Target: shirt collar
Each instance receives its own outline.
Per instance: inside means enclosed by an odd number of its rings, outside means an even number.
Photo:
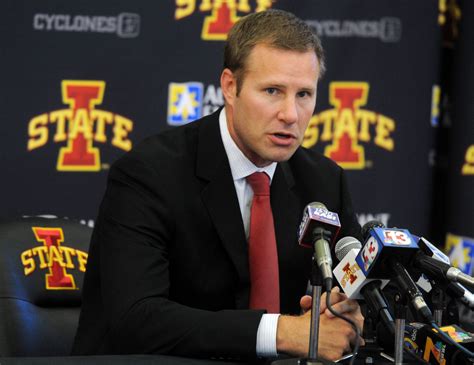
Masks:
[[[229,162],[233,179],[238,180],[246,177],[255,172],[265,172],[270,178],[271,182],[277,165],[276,161],[262,168],[256,166],[246,157],[233,140],[228,129],[225,108],[223,108],[219,115],[219,123],[222,140]]]

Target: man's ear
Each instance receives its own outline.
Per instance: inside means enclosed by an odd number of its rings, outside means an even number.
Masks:
[[[222,71],[220,81],[221,85],[221,89],[226,102],[228,105],[233,106],[236,97],[237,87],[237,81],[233,73],[230,69],[226,68]]]

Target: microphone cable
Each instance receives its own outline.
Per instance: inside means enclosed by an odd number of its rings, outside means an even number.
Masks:
[[[474,359],[474,353],[470,351],[466,348],[455,341],[443,331],[441,329],[434,321],[429,324],[446,340],[446,341],[454,345],[459,350],[465,354],[470,358]]]
[[[330,301],[330,297],[331,291],[326,291],[326,306],[329,311],[335,316],[347,322],[352,326],[356,333],[356,338],[354,347],[352,352],[352,356],[349,365],[353,365],[356,357],[358,353],[360,345],[360,341],[361,333],[355,322],[333,309]]]
[[[360,343],[361,333],[355,322],[333,309],[330,300],[330,291],[326,291],[326,306],[331,313],[335,316],[347,322],[352,326],[356,333],[356,339],[352,354],[351,361],[350,359],[349,365],[353,365],[356,357],[358,353],[360,347]],[[410,356],[411,358],[416,360],[424,364],[430,364],[428,362],[409,349],[408,346],[404,345],[404,352]]]
[[[416,360],[421,363],[425,364],[430,365],[430,363],[410,349],[409,348],[408,346],[404,344],[403,347],[404,353],[409,355],[411,358]]]

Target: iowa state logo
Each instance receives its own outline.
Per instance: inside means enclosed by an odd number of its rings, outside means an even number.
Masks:
[[[35,270],[39,269],[49,271],[45,275],[45,285],[47,290],[73,290],[77,289],[76,283],[73,275],[67,271],[76,269],[82,272],[86,272],[86,267],[88,255],[87,253],[73,248],[62,245],[64,242],[64,236],[62,228],[38,227],[31,227],[36,239],[40,245],[31,249],[22,252],[21,259],[24,269],[25,276],[31,275]]]
[[[332,82],[329,86],[329,101],[334,108],[322,112],[313,116],[310,121],[304,136],[303,147],[310,148],[320,142],[332,142],[325,147],[324,154],[336,162],[342,167],[348,169],[363,169],[367,167],[364,147],[360,143],[373,143],[384,150],[393,151],[395,146],[392,136],[396,126],[395,120],[376,112],[361,108],[368,103],[369,84],[365,82]]]
[[[30,121],[28,127],[28,138],[27,148],[29,152],[47,144],[52,136],[54,143],[67,142],[66,146],[60,148],[57,163],[57,171],[100,171],[101,167],[100,151],[93,143],[105,143],[112,136],[110,143],[117,148],[128,151],[133,147],[128,135],[133,130],[133,121],[115,113],[95,108],[102,103],[106,84],[105,81],[63,80],[61,85],[62,93],[62,100],[69,108],[52,111],[33,117]]]
[[[465,160],[461,171],[462,175],[474,175],[474,145],[470,145],[467,149],[465,155]]]
[[[341,285],[344,289],[345,288],[347,284],[351,285],[357,280],[358,276],[356,275],[359,270],[360,272],[360,269],[357,263],[355,263],[351,266],[349,261],[341,270],[345,273],[341,281]]]
[[[201,34],[201,38],[204,40],[223,41],[227,39],[227,34],[232,27],[240,18],[239,13],[247,14],[253,12],[259,12],[269,9],[274,1],[270,0],[255,0],[252,8],[250,0],[201,0],[200,2],[196,0],[176,0],[175,20],[180,20],[193,14],[197,10],[203,13],[211,13],[204,18]]]

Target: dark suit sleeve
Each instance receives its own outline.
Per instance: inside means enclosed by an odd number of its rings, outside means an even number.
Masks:
[[[170,300],[170,265],[174,265],[170,253],[170,245],[180,245],[174,241],[175,231],[178,224],[187,225],[176,216],[169,195],[172,190],[172,179],[163,179],[170,171],[156,171],[138,159],[127,156],[111,169],[106,193],[100,209],[91,255],[98,255],[100,259],[91,259],[89,263],[98,265],[87,269],[99,271],[101,291],[96,299],[102,303],[104,317],[96,320],[104,321],[107,329],[102,345],[102,353],[157,353],[196,357],[223,357],[228,358],[255,357],[256,333],[263,311],[229,310],[211,311],[193,308]],[[186,287],[181,287],[182,291],[186,292]]]
[[[338,240],[339,238],[347,236],[351,236],[356,238],[362,241],[361,229],[356,216],[354,212],[353,205],[350,193],[346,176],[344,171],[341,167],[340,172],[340,203],[341,201],[340,211],[341,229]]]

